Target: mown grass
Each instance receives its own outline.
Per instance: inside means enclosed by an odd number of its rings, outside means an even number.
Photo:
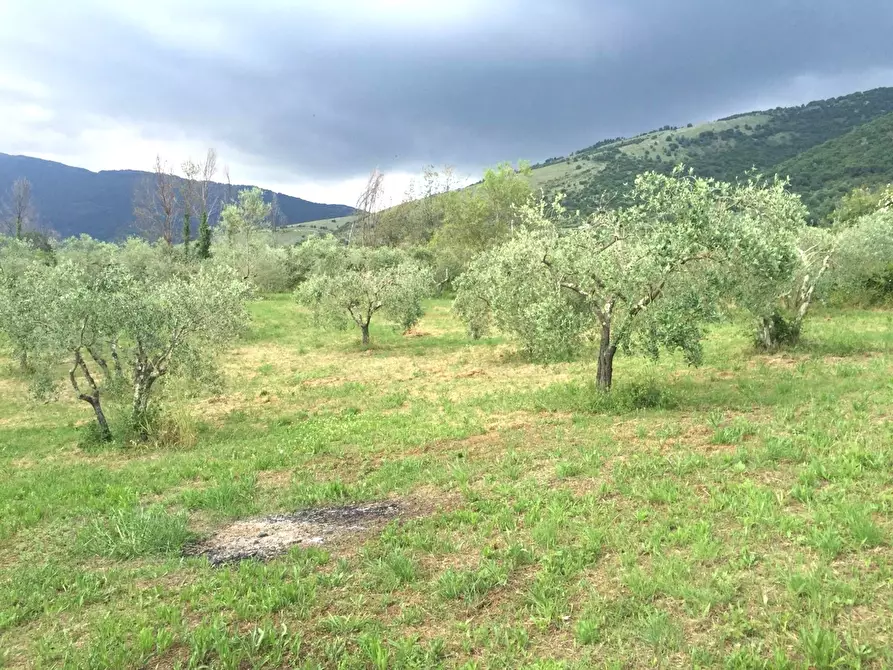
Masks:
[[[672,356],[655,363],[626,357],[617,362],[615,394],[607,401],[593,390],[594,365],[587,359],[543,366],[525,362],[500,338],[470,343],[449,313],[448,301],[433,301],[413,336],[374,324],[374,347],[364,352],[355,333],[323,331],[285,295],[253,304],[254,326],[240,346],[223,360],[224,382],[216,394],[187,401],[196,437],[194,447],[82,449],[88,407],[70,400],[45,405],[30,400],[10,361],[3,362],[0,411],[0,667],[126,668],[161,667],[286,668],[573,667],[877,668],[891,665],[893,457],[893,320],[883,311],[830,311],[815,315],[800,349],[770,356],[754,354],[741,325],[723,325],[710,332],[702,368],[691,369]],[[322,549],[294,550],[279,559],[213,568],[204,559],[182,557],[188,544],[234,519],[324,504],[343,504],[389,497],[410,498],[424,513],[375,534]]]

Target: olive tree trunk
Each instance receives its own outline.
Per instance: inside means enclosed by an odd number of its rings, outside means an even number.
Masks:
[[[138,366],[134,376],[134,391],[131,412],[131,417],[132,425],[136,428],[143,439],[148,438],[148,408],[151,388],[159,376],[155,373]]]
[[[81,399],[86,400],[93,408],[99,428],[100,439],[107,442],[112,440],[112,434],[102,408],[98,394],[94,397],[82,396]]]
[[[778,312],[761,319],[757,332],[757,342],[760,348],[771,351],[783,346],[795,345],[799,342],[802,325],[802,317],[798,314],[796,318],[788,319]]]
[[[365,324],[361,324],[362,342],[363,346],[368,346],[370,341],[369,324],[367,323]]]
[[[609,391],[612,385],[613,367],[613,362],[617,347],[611,340],[611,325],[608,323],[602,325],[598,362],[597,375],[597,385],[600,390]]]
[[[78,399],[88,403],[94,411],[99,429],[100,440],[111,441],[112,435],[101,405],[100,392],[97,384],[85,362],[79,350],[74,350],[74,363],[69,372],[69,378]],[[90,388],[91,393],[85,393],[81,389],[76,376],[79,369]]]

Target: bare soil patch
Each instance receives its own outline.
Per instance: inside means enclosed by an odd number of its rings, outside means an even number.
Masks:
[[[296,546],[310,547],[317,546],[337,545],[352,537],[363,536],[386,525],[391,520],[418,516],[419,510],[404,501],[384,501],[352,505],[306,509],[293,514],[271,516],[235,522],[219,531],[212,537],[189,550],[188,555],[205,555],[213,566],[249,559],[269,560],[284,553]]]

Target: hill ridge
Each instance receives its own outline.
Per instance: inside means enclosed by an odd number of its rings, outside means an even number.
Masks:
[[[85,234],[104,240],[118,239],[135,232],[133,225],[133,193],[140,181],[153,175],[149,172],[131,169],[94,171],[85,168],[31,156],[0,153],[0,191],[4,197],[14,180],[23,177],[31,181],[34,204],[42,227],[54,231],[63,237]],[[275,194],[278,198],[280,207],[289,224],[348,216],[354,212],[354,208],[346,205],[319,203],[261,188],[268,200]],[[212,182],[212,198],[221,199],[227,188],[227,184]],[[231,187],[234,192],[252,186],[234,183]]]
[[[677,127],[669,125],[629,137],[606,138],[563,157],[551,158],[534,166],[532,179],[535,187],[551,192],[565,192],[567,206],[585,211],[597,206],[603,192],[621,193],[637,174],[649,170],[667,172],[680,163],[685,163],[701,175],[726,180],[734,180],[753,167],[768,175],[802,153],[847,134],[857,128],[893,112],[893,87],[882,87],[793,106],[738,113],[708,122]],[[816,220],[827,214],[837,193],[834,189],[824,189],[819,185],[805,186],[802,181],[793,187],[812,203]],[[878,178],[893,182],[893,150],[890,160],[883,162]],[[824,194],[816,199],[809,188],[814,188]]]

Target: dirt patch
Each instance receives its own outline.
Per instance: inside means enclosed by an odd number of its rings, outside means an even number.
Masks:
[[[312,547],[337,544],[350,536],[362,535],[381,527],[393,519],[417,516],[417,510],[405,503],[396,501],[386,501],[373,503],[302,510],[294,514],[272,516],[236,522],[220,531],[208,540],[190,549],[188,555],[205,555],[213,566],[249,559],[269,560],[286,552],[294,546]]]
[[[263,488],[280,488],[289,486],[291,484],[294,474],[293,470],[284,470],[262,471],[257,474],[257,485]]]

